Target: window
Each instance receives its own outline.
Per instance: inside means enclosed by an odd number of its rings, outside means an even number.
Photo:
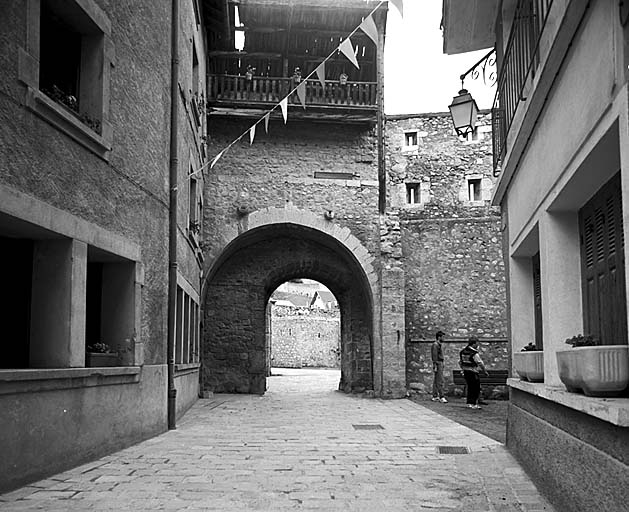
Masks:
[[[135,332],[134,316],[135,288],[135,264],[90,246],[87,253],[86,293],[85,310],[85,343],[86,349],[97,343],[105,344],[109,350],[118,354],[120,366],[131,364],[134,360],[131,353]]]
[[[189,222],[188,227],[189,233],[193,238],[196,243],[201,230],[201,219],[203,207],[202,196],[200,193],[200,188],[199,181],[196,177],[192,175],[193,170],[191,166],[190,171],[191,175],[189,177],[189,208],[188,212]]]
[[[416,149],[418,145],[418,132],[416,131],[409,131],[404,133],[404,149]]]
[[[468,201],[482,201],[482,195],[481,184],[482,180],[479,178],[471,178],[467,180],[468,188]]]
[[[24,102],[29,109],[102,158],[108,159],[112,139],[111,126],[106,115],[109,98],[109,80],[113,51],[111,36],[111,23],[105,13],[94,0],[25,0],[28,28],[24,45],[18,49],[19,56],[18,77],[27,87]]]
[[[10,340],[0,361],[0,368],[65,368],[86,366],[86,350],[88,344],[105,343],[111,352],[117,352],[120,358],[119,366],[133,364],[136,300],[136,263],[127,259],[85,243],[35,226],[0,213],[0,262],[4,271],[3,282],[12,293],[1,294],[0,303],[0,317],[6,338]]]
[[[74,2],[61,3],[50,0],[42,0],[40,20],[40,64],[39,89],[45,94],[74,113],[81,121],[97,133],[101,133],[102,109],[102,83],[103,33]]]
[[[177,293],[175,345],[175,362],[179,364],[199,363],[200,329],[200,311],[197,300],[191,296],[195,293],[185,284],[181,283],[177,288]]]
[[[581,249],[581,261],[583,304],[585,333],[598,337],[605,344],[627,344],[627,330],[624,247],[620,173],[602,187],[579,212],[579,225]]]
[[[541,277],[540,256],[538,251],[532,258],[533,286],[534,313],[535,335],[535,344],[538,349],[543,349],[543,334],[542,311]]]
[[[407,204],[420,204],[421,200],[420,187],[420,183],[406,183],[406,200]]]

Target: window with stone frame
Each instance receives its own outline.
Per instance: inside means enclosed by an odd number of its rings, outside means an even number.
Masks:
[[[40,13],[40,47],[39,90],[62,105],[95,132],[101,133],[102,111],[102,70],[104,35],[102,31],[79,6],[75,1],[41,0]]]
[[[473,202],[482,201],[482,178],[468,178],[467,181],[468,201]]]
[[[113,137],[112,129],[108,117],[109,79],[113,62],[114,47],[111,35],[111,23],[107,15],[95,0],[24,0],[24,8],[27,27],[25,40],[18,47],[18,78],[26,87],[24,101],[26,107],[54,127],[66,133],[74,140],[102,158],[108,161]]]
[[[99,344],[99,350],[114,352],[120,356],[119,366],[133,363],[136,302],[138,298],[136,283],[136,262],[119,255],[4,214],[0,214],[0,262],[5,270],[4,284],[11,292],[0,297],[0,317],[7,339],[11,340],[0,359],[0,369],[57,368],[77,368],[88,366],[86,359],[88,347]]]
[[[417,129],[412,131],[404,131],[404,145],[403,150],[412,150],[417,149],[418,145],[418,133]]]
[[[193,175],[193,170],[191,166],[190,170],[189,183],[189,188],[188,192],[189,196],[188,217],[189,221],[188,226],[189,233],[193,238],[195,242],[198,242],[198,238],[201,230],[202,202],[202,195],[200,192],[200,183],[197,177]]]
[[[420,183],[406,183],[406,203],[410,205],[415,205],[421,203],[421,188]]]
[[[178,284],[177,289],[176,309],[175,350],[175,364],[194,364],[199,362],[200,332],[200,309],[198,303],[186,289]]]

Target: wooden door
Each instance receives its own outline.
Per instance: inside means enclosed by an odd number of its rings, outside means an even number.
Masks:
[[[584,322],[584,334],[590,334],[599,338],[603,344],[627,344],[627,326],[624,245],[620,174],[616,174],[579,212]]]

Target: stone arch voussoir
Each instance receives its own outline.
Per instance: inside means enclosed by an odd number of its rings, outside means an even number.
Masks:
[[[283,208],[271,207],[255,211],[249,214],[247,230],[275,224],[293,224],[310,228],[324,233],[333,238],[351,254],[362,269],[371,289],[372,296],[376,298],[377,283],[378,279],[374,266],[374,258],[358,239],[351,232],[349,228],[340,226],[309,211],[299,209],[291,206]]]

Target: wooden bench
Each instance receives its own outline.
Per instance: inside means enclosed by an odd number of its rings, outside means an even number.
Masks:
[[[506,385],[506,381],[508,377],[508,370],[488,370],[489,376],[486,376],[481,373],[480,376],[481,380],[481,384],[490,385]],[[452,372],[453,381],[455,385],[465,385],[466,383],[463,375],[463,371],[459,369],[453,369]]]

